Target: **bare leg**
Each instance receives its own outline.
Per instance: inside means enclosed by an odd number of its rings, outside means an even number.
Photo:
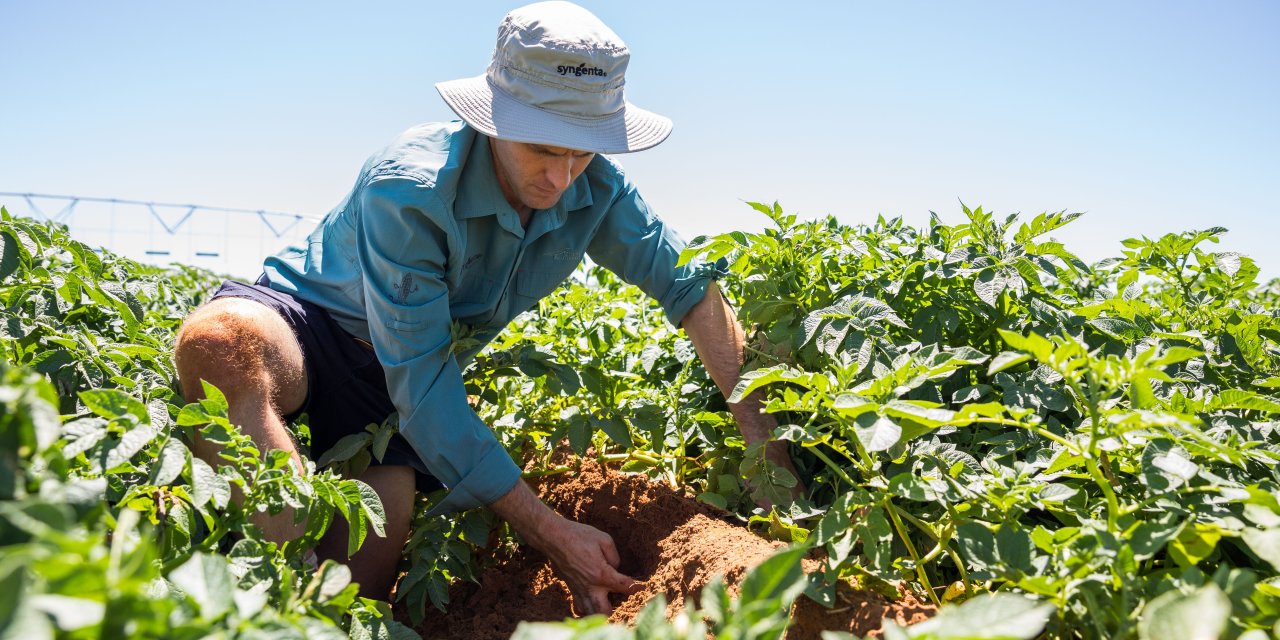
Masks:
[[[354,556],[347,558],[348,528],[344,519],[337,517],[329,531],[317,547],[317,554],[322,559],[331,559],[348,564],[354,580],[360,584],[360,595],[367,598],[387,600],[397,577],[396,569],[409,533],[415,496],[415,472],[410,466],[371,466],[358,478],[378,492],[386,514],[385,539],[370,533],[363,545]]]
[[[237,298],[221,298],[201,307],[188,317],[178,335],[174,356],[185,399],[190,402],[203,397],[201,379],[216,385],[228,399],[230,419],[263,450],[274,449],[287,450],[301,470],[301,458],[281,416],[300,408],[306,397],[308,383],[301,349],[291,329],[274,311],[258,302]],[[355,580],[361,584],[361,596],[386,599],[396,579],[395,571],[409,531],[415,493],[415,474],[410,466],[378,466],[367,469],[360,478],[378,493],[387,516],[385,540],[371,535],[352,559],[347,557],[347,526],[340,516],[315,550],[319,556],[349,563]],[[280,543],[299,537],[305,530],[305,523],[293,524],[293,509],[287,508],[273,517],[263,513],[251,515],[252,522],[262,529],[265,540]],[[220,464],[220,446],[197,437],[193,447],[195,454],[213,466]]]
[[[280,316],[263,304],[247,299],[221,298],[202,306],[189,315],[178,334],[174,357],[185,400],[191,402],[203,397],[201,379],[217,386],[227,398],[229,418],[263,450],[280,449],[290,453],[298,469],[302,469],[300,456],[281,416],[300,407],[306,398],[307,383],[302,353],[293,332]],[[253,514],[250,519],[262,529],[266,540],[279,543],[299,537],[305,530],[305,524],[293,524],[293,509],[287,509],[274,517],[264,513]],[[220,464],[220,446],[197,437],[193,447],[195,455],[212,465]]]

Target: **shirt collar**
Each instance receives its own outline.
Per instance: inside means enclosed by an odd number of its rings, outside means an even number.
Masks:
[[[455,217],[463,219],[492,215],[503,217],[509,215],[518,219],[517,214],[503,196],[495,174],[491,152],[487,137],[465,126],[472,134],[472,143],[459,182],[457,196],[455,203]]]

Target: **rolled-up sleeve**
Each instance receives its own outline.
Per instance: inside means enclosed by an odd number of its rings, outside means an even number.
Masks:
[[[676,266],[681,252],[687,244],[683,239],[652,212],[631,183],[627,181],[605,216],[601,225],[588,247],[588,254],[592,260],[613,272],[625,281],[636,286],[661,304],[669,321],[677,327],[685,316],[705,295],[710,282],[724,275],[723,265],[696,260],[681,266]]]
[[[358,257],[363,271],[363,288],[371,341],[386,373],[389,394],[400,416],[400,431],[431,472],[451,490],[434,512],[443,513],[488,504],[507,493],[517,483],[521,472],[489,428],[468,405],[460,367],[451,352],[451,315],[445,278],[453,220],[430,186],[415,178],[385,177],[366,182],[359,195]]]

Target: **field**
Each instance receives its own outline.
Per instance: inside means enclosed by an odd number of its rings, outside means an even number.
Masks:
[[[341,443],[304,476],[293,475],[280,452],[258,451],[226,418],[226,403],[214,388],[197,404],[181,401],[169,355],[175,329],[219,278],[194,269],[164,270],[97,253],[54,227],[0,213],[0,332],[0,638],[402,638],[425,637],[738,638],[820,637],[1260,639],[1280,634],[1280,281],[1260,282],[1252,259],[1213,249],[1223,228],[1127,240],[1120,256],[1088,266],[1049,236],[1076,216],[1059,212],[1023,219],[964,208],[965,223],[914,228],[894,218],[851,227],[829,218],[802,222],[775,205],[752,204],[771,228],[695,240],[685,254],[722,262],[722,287],[748,330],[750,357],[734,398],[762,389],[801,477],[769,464],[737,434],[724,402],[684,338],[650,301],[606,271],[587,267],[496,339],[465,374],[478,411],[554,508],[610,531],[623,551],[623,568],[646,582],[642,594],[615,597],[615,616],[571,620],[565,591],[545,564],[486,510],[415,520],[393,605],[359,598],[346,567],[328,561],[314,570],[302,558],[337,518],[349,523],[351,549],[382,533],[382,509],[371,489],[351,477],[384,452],[395,417]],[[281,547],[263,542],[248,515],[289,505],[307,522],[306,535]],[[187,446],[196,430],[227,447],[217,469],[192,456]],[[419,496],[423,515],[440,494]],[[458,325],[455,345],[471,339]]]

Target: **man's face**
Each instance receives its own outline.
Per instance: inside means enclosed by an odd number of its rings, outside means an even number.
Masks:
[[[550,208],[554,206],[568,187],[585,169],[594,157],[594,153],[547,145],[515,142],[490,138],[497,179],[506,199],[518,213],[525,214],[533,210]]]

